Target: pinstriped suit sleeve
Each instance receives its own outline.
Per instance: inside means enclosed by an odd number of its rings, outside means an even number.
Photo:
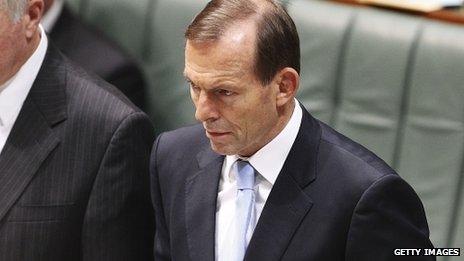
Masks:
[[[114,133],[103,157],[89,196],[88,204],[85,212],[82,236],[82,260],[153,260],[152,248],[153,244],[154,222],[149,193],[149,160],[150,148],[153,141],[153,131],[152,126],[146,115],[140,112],[129,114],[122,122]]]
[[[151,189],[151,193],[153,205],[155,211],[156,223],[156,230],[154,242],[154,252],[155,260],[160,261],[171,260],[170,250],[169,235],[165,218],[163,205],[162,203],[161,192],[157,162],[159,157],[159,145],[161,141],[162,134],[158,136],[158,137],[153,147],[151,158],[150,167]]]

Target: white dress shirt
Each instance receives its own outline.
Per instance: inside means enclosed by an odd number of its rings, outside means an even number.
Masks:
[[[0,88],[0,155],[8,137],[18,116],[24,102],[37,76],[45,56],[48,45],[48,41],[43,29],[40,25],[41,39],[38,47],[16,74],[3,85]]]
[[[57,21],[62,12],[64,5],[64,0],[55,0],[52,5],[49,9],[43,16],[41,20],[41,23],[46,32],[49,33],[51,32]]]
[[[298,133],[302,118],[302,110],[295,98],[295,106],[291,118],[285,127],[275,138],[249,158],[245,158],[234,155],[226,156],[222,168],[218,191],[216,214],[216,225],[215,246],[216,260],[227,260],[231,250],[230,238],[233,234],[234,224],[235,198],[237,191],[235,176],[231,168],[234,162],[239,158],[249,161],[256,171],[255,190],[255,216],[253,228],[256,226],[266,201],[277,178],[281,170]],[[249,243],[253,230],[251,233],[247,233],[247,243]]]

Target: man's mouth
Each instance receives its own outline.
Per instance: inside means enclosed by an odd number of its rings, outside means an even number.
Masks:
[[[231,132],[224,132],[212,131],[206,130],[207,134],[207,136],[214,137],[221,137],[226,135],[230,133]]]

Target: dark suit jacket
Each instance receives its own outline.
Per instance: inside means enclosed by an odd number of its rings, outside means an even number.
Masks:
[[[100,80],[96,80],[72,65],[54,47],[50,46],[44,62],[0,155],[0,261],[27,261],[112,260],[152,260],[153,224],[148,182],[149,178],[148,168],[151,145],[154,140],[152,126],[146,115],[129,102],[119,91]]]
[[[119,89],[136,105],[143,110],[145,107],[145,82],[142,73],[134,61],[118,46],[112,41],[105,37],[102,32],[81,22],[65,5],[62,12],[50,34],[50,37],[58,48],[69,58],[88,71],[96,74]]]
[[[245,260],[286,260],[290,261],[303,260],[325,261],[340,260],[361,261],[384,260],[435,260],[431,258],[393,257],[394,248],[411,248],[432,247],[428,238],[429,232],[422,204],[412,188],[381,160],[372,153],[315,119],[304,110],[301,127],[289,154],[268,198],[248,247]],[[213,152],[201,125],[180,129],[160,135],[152,151],[151,168],[152,195],[156,217],[155,260],[214,260],[215,216],[218,185],[224,157]]]

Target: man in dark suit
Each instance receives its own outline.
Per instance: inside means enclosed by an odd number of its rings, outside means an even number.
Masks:
[[[43,24],[51,39],[55,44],[66,56],[89,72],[95,73],[106,81],[118,88],[122,92],[136,105],[143,110],[146,109],[145,98],[146,85],[143,75],[135,61],[128,55],[113,41],[108,38],[101,32],[95,28],[83,23],[79,18],[74,15],[63,0],[45,0],[45,4],[46,12],[44,18]]]
[[[298,35],[294,23],[282,7],[271,0],[212,0],[196,17],[186,30],[185,67],[184,73],[191,86],[190,91],[196,110],[195,116],[202,124],[161,134],[155,143],[151,160],[152,194],[156,219],[155,260],[311,260],[320,261],[344,260],[359,261],[384,260],[434,260],[434,257],[410,256],[406,258],[394,255],[396,248],[432,248],[423,206],[412,188],[378,157],[311,116],[294,98],[298,88],[300,63]]]
[[[148,180],[148,164],[151,145],[154,139],[152,126],[146,115],[136,107],[116,89],[102,81],[94,78],[70,63],[48,40],[39,23],[44,6],[43,0],[0,0],[0,213],[0,261],[34,260],[55,261],[82,260],[153,260],[153,223]]]

